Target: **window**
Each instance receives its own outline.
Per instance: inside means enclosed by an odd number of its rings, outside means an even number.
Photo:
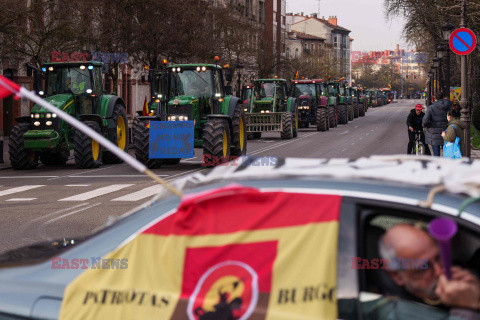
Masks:
[[[288,59],[290,56],[290,48],[287,48],[286,51],[286,58]]]
[[[265,23],[265,3],[262,1],[260,1],[259,4],[259,22],[261,23]]]
[[[314,51],[314,44],[312,42],[311,47],[311,51]]]
[[[333,40],[334,44],[333,42],[334,48],[338,48],[338,40],[337,36],[334,36]]]
[[[299,51],[297,47],[295,50],[295,58],[298,58]]]

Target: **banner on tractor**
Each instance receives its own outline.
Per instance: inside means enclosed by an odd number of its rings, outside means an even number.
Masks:
[[[150,121],[149,136],[149,159],[182,158],[192,158],[194,155],[194,121]]]
[[[261,192],[256,189],[233,185],[184,198],[174,214],[166,214],[131,238],[129,242],[106,256],[111,259],[122,257],[129,260],[129,268],[124,270],[87,270],[66,288],[59,319],[187,319],[191,320],[220,319],[337,319],[336,282],[338,232],[341,196],[277,192]]]

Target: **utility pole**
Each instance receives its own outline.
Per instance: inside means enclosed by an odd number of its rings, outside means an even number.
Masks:
[[[464,131],[464,150],[466,154],[463,156],[469,157],[471,156],[470,143],[470,121],[471,123],[468,96],[467,71],[467,55],[461,55],[461,98],[460,102],[461,110],[461,120],[465,122],[466,128]],[[462,8],[461,23],[460,27],[466,28],[466,0],[462,0]]]

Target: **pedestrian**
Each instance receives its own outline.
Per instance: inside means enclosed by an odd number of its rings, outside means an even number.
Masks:
[[[431,155],[429,148],[426,145],[425,139],[425,135],[423,131],[422,120],[425,115],[423,111],[423,107],[421,104],[417,104],[413,110],[412,108],[407,118],[406,123],[408,127],[408,134],[409,140],[407,148],[407,154],[411,154],[414,147],[416,132],[419,132],[420,136],[420,141],[426,146],[425,151],[426,151],[426,155]]]
[[[447,124],[447,120],[446,115],[450,108],[448,100],[443,99],[444,94],[440,91],[435,94],[435,102],[429,106],[425,115],[422,122],[423,125],[426,129],[426,143],[432,147],[433,155],[439,157],[440,155],[440,148],[444,143],[442,133],[445,128]]]
[[[441,132],[444,142],[454,142],[458,136],[459,140],[459,143],[462,156],[465,155],[465,149],[463,144],[464,138],[464,131],[466,128],[466,124],[460,118],[461,114],[459,106],[453,106],[447,113],[448,126],[447,126],[446,130]]]

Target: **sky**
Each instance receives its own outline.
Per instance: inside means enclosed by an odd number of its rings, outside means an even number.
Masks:
[[[404,24],[404,19],[401,17],[387,20],[385,16],[385,12],[383,4],[384,0],[320,0],[320,17],[337,16],[339,26],[346,28],[352,31],[349,36],[354,39],[352,46],[352,51],[370,51],[393,50],[398,43],[401,49],[415,49],[406,44],[402,36],[402,31]],[[310,14],[318,12],[318,0],[287,0],[287,13],[299,13]]]

